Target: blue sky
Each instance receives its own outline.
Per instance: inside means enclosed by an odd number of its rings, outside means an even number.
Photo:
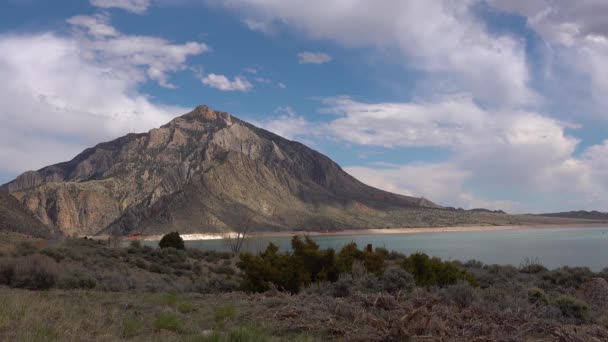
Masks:
[[[367,1],[191,0],[83,0],[79,1],[5,0],[0,15],[0,76],[9,81],[0,86],[0,182],[7,182],[21,172],[69,159],[88,146],[135,131],[147,131],[200,104],[225,111],[325,153],[360,180],[386,190],[428,198],[445,205],[468,208],[485,207],[518,212],[539,212],[572,209],[604,209],[608,203],[606,120],[608,78],[608,6],[589,0],[579,2],[540,0],[518,3],[505,0],[429,0],[389,1],[374,5]]]

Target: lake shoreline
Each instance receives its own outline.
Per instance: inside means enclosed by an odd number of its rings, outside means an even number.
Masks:
[[[256,232],[250,235],[257,238],[290,237],[297,235],[320,236],[366,235],[416,234],[435,233],[472,232],[489,231],[493,231],[541,229],[558,229],[562,228],[566,229],[579,228],[604,228],[608,227],[608,223],[604,222],[593,223],[547,224],[503,225],[505,226],[483,225],[459,226],[431,227],[399,228],[359,229],[350,229],[330,231],[282,231]],[[214,240],[219,240],[224,239],[227,235],[210,233],[208,234],[180,234],[185,241]],[[129,238],[133,240],[152,241],[159,241],[163,235],[148,235]],[[96,236],[100,239],[107,238],[107,236]]]

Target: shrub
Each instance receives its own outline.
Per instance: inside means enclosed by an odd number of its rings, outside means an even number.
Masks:
[[[211,269],[214,273],[228,275],[234,275],[236,272],[234,268],[232,266],[228,265],[219,265],[211,267]]]
[[[13,252],[14,256],[18,256],[19,257],[32,255],[38,251],[40,249],[33,242],[27,241],[22,241],[16,244]]]
[[[484,264],[480,261],[479,260],[471,259],[464,263],[464,267],[469,268],[474,268],[479,269],[483,268]]]
[[[354,261],[362,261],[368,271],[379,276],[384,272],[384,262],[386,255],[382,249],[376,249],[376,252],[364,251],[359,250],[355,242],[351,242],[343,247],[338,254],[338,261],[337,259],[338,267],[340,272],[351,272]]]
[[[141,241],[137,240],[134,240],[130,242],[130,248],[133,249],[140,249],[142,246]]]
[[[124,338],[129,339],[134,337],[141,333],[143,326],[143,322],[139,319],[133,316],[129,316],[124,318],[122,328],[121,336]]]
[[[278,247],[271,243],[265,251],[256,256],[248,253],[241,254],[237,266],[243,271],[242,280],[242,288],[247,291],[256,292],[264,292],[270,288],[270,284],[274,284],[277,288],[296,294],[302,287],[313,283],[327,280],[332,281],[337,280],[339,272],[336,262],[333,249],[320,250],[318,245],[314,241],[307,237],[303,240],[296,236],[292,240],[293,252],[279,253]]]
[[[58,285],[59,288],[68,289],[93,289],[96,285],[96,280],[86,275],[81,274],[77,272],[76,274],[72,274],[64,277],[59,280]]]
[[[33,290],[45,290],[54,286],[57,280],[57,266],[54,260],[46,256],[38,254],[34,254],[17,260],[15,264],[15,269],[14,278],[11,284],[13,287],[30,289]]]
[[[402,265],[404,269],[413,275],[418,286],[437,286],[444,287],[448,285],[456,284],[459,280],[466,281],[471,285],[478,286],[477,282],[471,274],[465,271],[460,269],[455,265],[449,262],[445,262],[436,257],[431,258],[427,255],[423,253],[415,253],[404,259]]]
[[[525,258],[523,262],[521,263],[519,268],[522,273],[534,274],[542,272],[547,270],[542,264],[538,258],[531,258],[527,257],[529,258]]]
[[[461,308],[465,308],[469,306],[474,302],[476,298],[476,294],[474,288],[467,282],[463,281],[459,281],[457,284],[446,287],[443,291],[444,296],[449,300]]]
[[[2,259],[0,262],[0,284],[5,285],[10,285],[13,281],[15,274],[15,261],[12,259]]]
[[[159,247],[162,249],[171,247],[180,250],[184,250],[185,248],[183,239],[181,237],[178,232],[172,232],[167,234],[162,237],[159,243]]]
[[[530,288],[527,293],[529,302],[533,304],[548,304],[549,302],[548,298],[546,294],[542,289],[536,288]]]
[[[588,268],[584,267],[566,267],[568,266],[550,271],[544,272],[542,275],[542,279],[552,285],[562,286],[575,288],[579,286],[587,281],[593,277],[593,273]]]
[[[384,272],[381,279],[383,284],[384,290],[390,293],[395,293],[402,290],[406,291],[410,291],[414,287],[415,283],[414,277],[409,273],[403,269],[398,267],[391,267]]]
[[[556,299],[555,304],[560,310],[564,316],[584,320],[587,318],[589,307],[586,303],[575,298],[568,296],[562,295]]]
[[[220,293],[231,292],[235,291],[239,289],[240,285],[237,281],[223,276],[211,276],[204,278],[200,278],[195,281],[192,286],[192,291],[200,293]]]
[[[163,313],[157,317],[154,324],[157,329],[162,330],[166,330],[176,332],[183,332],[183,327],[182,323],[177,316],[171,313]]]

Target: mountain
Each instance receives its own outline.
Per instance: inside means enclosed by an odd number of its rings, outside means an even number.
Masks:
[[[0,190],[0,231],[5,232],[15,232],[31,236],[49,238],[54,234],[51,228],[45,225],[31,212],[26,208],[15,198],[5,191]]]
[[[290,141],[265,130],[258,128],[227,113],[212,110],[206,106],[199,106],[192,111],[146,133],[130,134],[85,150],[72,160],[25,173],[1,187],[8,191],[44,223],[68,235],[85,235],[111,232],[153,234],[175,231],[186,233],[227,231],[247,225],[256,230],[329,230],[349,228],[374,228],[494,223],[496,216],[506,220],[506,215],[460,211],[443,208],[426,199],[399,195],[367,186],[343,171],[341,167],[327,157],[297,142]]]
[[[604,212],[579,210],[580,211],[559,212],[555,213],[551,213],[539,214],[538,216],[552,217],[565,218],[582,219],[597,220],[608,220],[608,213]]]

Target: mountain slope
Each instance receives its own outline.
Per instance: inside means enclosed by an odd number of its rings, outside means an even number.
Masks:
[[[53,234],[52,230],[41,222],[26,208],[15,198],[5,191],[0,190],[0,231],[9,232],[15,232],[31,236],[48,238],[52,236]]]
[[[160,233],[172,230],[183,232],[201,232],[229,230],[247,223],[259,230],[373,228],[409,225],[403,210],[433,210],[440,207],[425,199],[403,196],[372,188],[353,178],[327,157],[299,143],[290,141],[238,119],[227,113],[214,111],[205,106],[199,106],[189,113],[175,119],[161,127],[142,134],[131,134],[86,150],[70,161],[24,173],[3,187],[40,218],[42,222],[67,234],[94,234],[102,231],[119,230],[125,233]]]

